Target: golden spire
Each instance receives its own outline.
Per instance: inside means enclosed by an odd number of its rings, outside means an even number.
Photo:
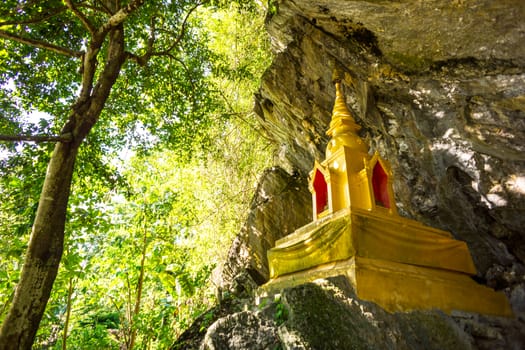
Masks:
[[[333,79],[335,84],[336,92],[336,96],[332,113],[332,118],[327,135],[331,136],[331,140],[328,144],[326,154],[327,158],[343,145],[357,151],[367,153],[368,147],[363,142],[357,134],[357,132],[361,127],[356,122],[346,105],[344,96],[342,92],[340,71],[335,70]]]
[[[336,136],[345,133],[350,132],[354,132],[358,131],[361,127],[356,123],[353,117],[347,107],[344,96],[341,90],[341,80],[335,80],[336,96],[334,105],[332,113],[332,118],[328,132],[327,130],[327,135],[332,136]]]

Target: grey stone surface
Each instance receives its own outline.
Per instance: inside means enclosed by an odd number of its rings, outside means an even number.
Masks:
[[[243,311],[222,318],[217,321],[208,329],[200,348],[202,350],[219,350],[234,349],[273,350],[280,342],[277,333],[277,328],[272,320],[260,315],[260,313],[249,311]]]
[[[281,298],[289,311],[288,320],[282,325],[296,333],[296,338],[302,339],[302,345],[307,349],[458,349],[472,349],[472,344],[469,335],[461,330],[453,320],[440,312],[432,312],[388,313],[373,303],[359,300],[345,278],[340,277],[326,280],[320,280],[283,291]],[[281,339],[286,345],[288,339]]]
[[[388,313],[375,304],[358,299],[346,278],[336,277],[320,280],[283,290],[278,298],[270,298],[259,305],[217,320],[207,331],[199,349],[230,349],[234,350],[249,349],[327,350],[356,349],[409,349],[414,350],[443,349],[522,349],[525,344],[525,329],[522,322],[514,319],[491,317],[468,313],[457,312],[451,317],[439,311],[421,311]]]

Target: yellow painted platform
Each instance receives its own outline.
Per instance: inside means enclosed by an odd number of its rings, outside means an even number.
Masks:
[[[305,269],[331,261],[343,260],[355,256],[429,267],[451,270],[473,275],[477,273],[465,242],[454,240],[448,232],[435,229],[421,224],[415,221],[392,215],[381,215],[376,212],[368,211],[356,208],[347,208],[304,227],[282,239],[277,241],[275,247],[269,250],[267,254],[270,268],[270,278]]]
[[[389,312],[437,308],[449,314],[453,309],[501,316],[513,316],[505,295],[478,284],[471,278],[476,272],[466,244],[453,239],[449,233],[423,225],[415,221],[397,216],[386,217],[359,209],[345,209],[301,228],[290,235],[276,242],[276,246],[268,251],[271,280],[262,287],[262,291],[269,291],[332,276],[343,275],[348,278],[360,299],[376,302]]]
[[[277,293],[282,289],[292,287],[319,279],[338,276],[345,276],[351,283],[359,299],[375,302],[389,312],[438,309],[449,314],[455,310],[498,316],[511,317],[513,314],[505,295],[489,288],[478,284],[467,275],[461,273],[390,262],[377,259],[371,259],[359,257],[352,258],[320,265],[309,269],[277,277],[260,287],[259,293],[262,297],[267,294]]]

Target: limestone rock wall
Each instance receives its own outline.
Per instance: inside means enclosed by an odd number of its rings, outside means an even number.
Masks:
[[[277,300],[262,300],[259,304],[220,319],[208,328],[200,343],[200,350],[225,349],[239,350],[278,349],[311,350],[372,349],[451,349],[522,349],[525,342],[525,335],[517,322],[507,319],[465,314],[460,314],[450,317],[438,311],[419,311],[389,314],[373,303],[359,300],[346,279],[342,277],[326,279],[284,290]]]

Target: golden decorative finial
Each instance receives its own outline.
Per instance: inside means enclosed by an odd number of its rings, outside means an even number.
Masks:
[[[326,132],[330,136],[334,136],[349,132],[353,132],[357,131],[361,128],[355,121],[353,117],[348,109],[346,105],[344,96],[342,92],[341,82],[343,74],[338,68],[334,69],[332,79],[335,85],[336,91],[336,96],[334,105],[332,113],[332,119],[329,130]]]
[[[355,121],[353,117],[348,109],[346,105],[344,96],[342,92],[341,82],[336,80],[335,83],[336,92],[336,96],[334,105],[332,113],[332,119],[329,130],[327,132],[328,136],[333,136],[347,132],[353,132],[358,131],[360,127]]]
[[[344,145],[367,152],[367,148],[356,133],[361,127],[356,123],[345,102],[344,96],[342,92],[342,74],[339,70],[335,69],[332,77],[336,90],[336,96],[332,113],[332,118],[327,135],[331,136],[332,138],[327,147],[327,156],[335,151],[335,148]]]
[[[342,79],[342,73],[340,69],[336,68],[333,71],[332,77],[332,81],[333,83],[340,82]]]

